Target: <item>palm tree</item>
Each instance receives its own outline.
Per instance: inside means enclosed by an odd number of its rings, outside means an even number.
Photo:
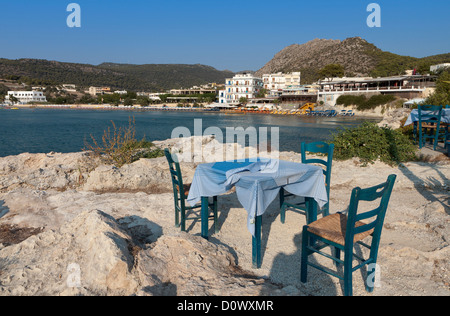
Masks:
[[[13,105],[19,101],[19,99],[18,99],[13,95],[9,95],[9,100],[12,104]]]

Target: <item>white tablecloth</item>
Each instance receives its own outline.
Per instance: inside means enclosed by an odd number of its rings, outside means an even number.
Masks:
[[[322,167],[279,160],[263,160],[239,162],[225,162],[202,164],[197,167],[187,200],[190,205],[194,205],[200,201],[202,197],[208,197],[217,196],[226,193],[235,185],[238,199],[248,213],[247,227],[254,236],[254,225],[256,216],[262,215],[277,196],[282,186],[287,191],[298,196],[314,198],[321,209],[327,202],[327,195]]]
[[[407,126],[414,123],[415,122],[419,121],[419,114],[417,109],[413,109],[415,110],[412,110],[404,126]],[[445,123],[450,124],[450,109],[443,109],[441,118],[441,122]],[[424,111],[422,112],[425,116],[428,113],[432,113],[429,111]]]

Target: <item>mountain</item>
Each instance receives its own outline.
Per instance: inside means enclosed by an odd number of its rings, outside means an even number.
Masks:
[[[275,55],[273,59],[255,73],[260,76],[267,73],[302,71],[302,83],[310,83],[319,79],[318,71],[322,68],[329,64],[339,64],[344,67],[347,75],[373,76],[373,77],[397,75],[403,74],[405,70],[415,68],[420,72],[429,71],[429,66],[437,63],[450,62],[450,53],[422,58],[403,56],[383,51],[374,45],[359,37],[352,37],[342,41],[338,40],[316,39],[301,45],[295,44],[287,47]]]
[[[69,63],[34,59],[22,59],[16,60],[0,59],[0,78],[6,78],[19,79],[33,85],[44,84],[74,84],[85,87],[94,86],[109,86],[115,89],[123,89],[135,91],[156,91],[204,84],[212,82],[223,83],[225,79],[235,74],[229,71],[220,71],[212,67],[203,65],[167,64],[159,64],[137,65],[108,63],[104,63],[97,66],[86,64]]]

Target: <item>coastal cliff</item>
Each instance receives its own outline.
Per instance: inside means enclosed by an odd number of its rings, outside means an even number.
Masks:
[[[25,154],[0,158],[0,295],[215,295],[236,296],[259,295],[342,295],[340,282],[316,271],[311,271],[311,281],[305,285],[300,282],[301,228],[305,223],[305,217],[290,211],[285,225],[279,221],[278,199],[271,205],[263,218],[264,257],[262,269],[253,270],[251,260],[251,237],[246,228],[246,212],[239,203],[233,191],[219,197],[219,230],[208,242],[200,237],[200,222],[189,223],[187,233],[181,233],[174,226],[173,198],[166,158],[143,159],[119,168],[102,164],[87,153],[71,153]],[[410,162],[394,167],[377,162],[366,167],[359,166],[356,160],[334,161],[331,185],[331,213],[346,209],[352,188],[371,186],[385,181],[389,174],[396,174],[397,178],[385,222],[379,254],[379,262],[381,269],[381,285],[375,289],[374,295],[450,295],[450,210],[449,203],[450,181],[450,164],[445,158],[427,162]],[[181,163],[186,182],[191,181],[197,163]],[[354,291],[356,295],[367,295],[361,275],[355,274]],[[300,162],[300,155],[292,152],[282,152],[279,159]],[[176,146],[179,139],[156,143],[162,148]],[[213,137],[202,139],[203,146],[215,141]]]

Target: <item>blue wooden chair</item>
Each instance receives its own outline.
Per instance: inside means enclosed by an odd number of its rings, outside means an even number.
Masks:
[[[442,134],[444,134],[445,149],[447,149],[448,155],[449,157],[450,155],[450,124],[442,124],[441,122],[441,127],[443,130]],[[446,105],[445,108],[446,109],[450,109],[450,105]]]
[[[200,211],[202,205],[188,206],[186,204],[186,200],[189,193],[190,184],[184,184],[183,181],[180,165],[178,161],[178,157],[170,152],[169,149],[165,149],[164,152],[169,165],[173,187],[175,211],[175,227],[181,227],[181,231],[186,231],[186,220],[200,220],[201,218],[200,214],[195,214],[196,210]],[[215,231],[217,234],[218,227],[217,222],[218,216],[217,197],[213,197],[213,203],[209,204],[209,207],[213,214],[213,215],[208,218],[213,218],[214,222]],[[194,214],[194,217],[190,215]]]
[[[334,144],[328,144],[324,142],[316,142],[312,143],[301,143],[301,157],[302,163],[307,164],[319,164],[324,166],[323,172],[325,177],[325,181],[328,199],[328,202],[322,209],[323,216],[327,216],[329,213],[331,176],[332,162],[334,150]],[[292,203],[285,201],[285,198],[289,197],[294,195],[288,193],[282,188],[280,191],[280,196],[281,222],[285,224],[285,219],[286,209],[292,209],[296,210],[301,213],[307,215],[305,202],[296,203]],[[314,153],[327,154],[326,160],[320,159],[307,159],[307,152]]]
[[[427,105],[418,105],[418,113],[419,117],[418,126],[415,126],[414,130],[415,140],[417,137],[417,132],[419,135],[419,147],[422,148],[425,144],[428,139],[434,141],[434,150],[436,150],[439,139],[442,137],[441,128],[440,130],[442,111],[443,106]]]
[[[353,292],[352,287],[352,273],[368,264],[368,270],[374,269],[376,265],[379,245],[385,216],[389,201],[396,177],[396,175],[390,175],[385,183],[366,189],[357,188],[353,189],[349,206],[348,215],[338,213],[324,217],[308,225],[304,226],[302,238],[301,281],[307,283],[307,269],[308,265],[334,276],[344,281],[344,296],[352,296]],[[317,253],[335,261],[338,267],[343,265],[343,276],[332,270],[308,261],[308,257],[313,253]],[[359,201],[366,201],[373,202],[379,199],[380,203],[375,209],[358,213]],[[355,243],[370,249],[370,254],[367,260],[353,253]],[[320,251],[330,245],[335,254],[331,255]],[[366,282],[366,291],[372,292],[375,284]],[[372,235],[371,245],[369,245],[360,241]],[[353,261],[354,257],[361,262],[353,268]],[[341,251],[344,251],[344,261],[340,257]],[[372,219],[370,223],[364,223],[362,220]]]

